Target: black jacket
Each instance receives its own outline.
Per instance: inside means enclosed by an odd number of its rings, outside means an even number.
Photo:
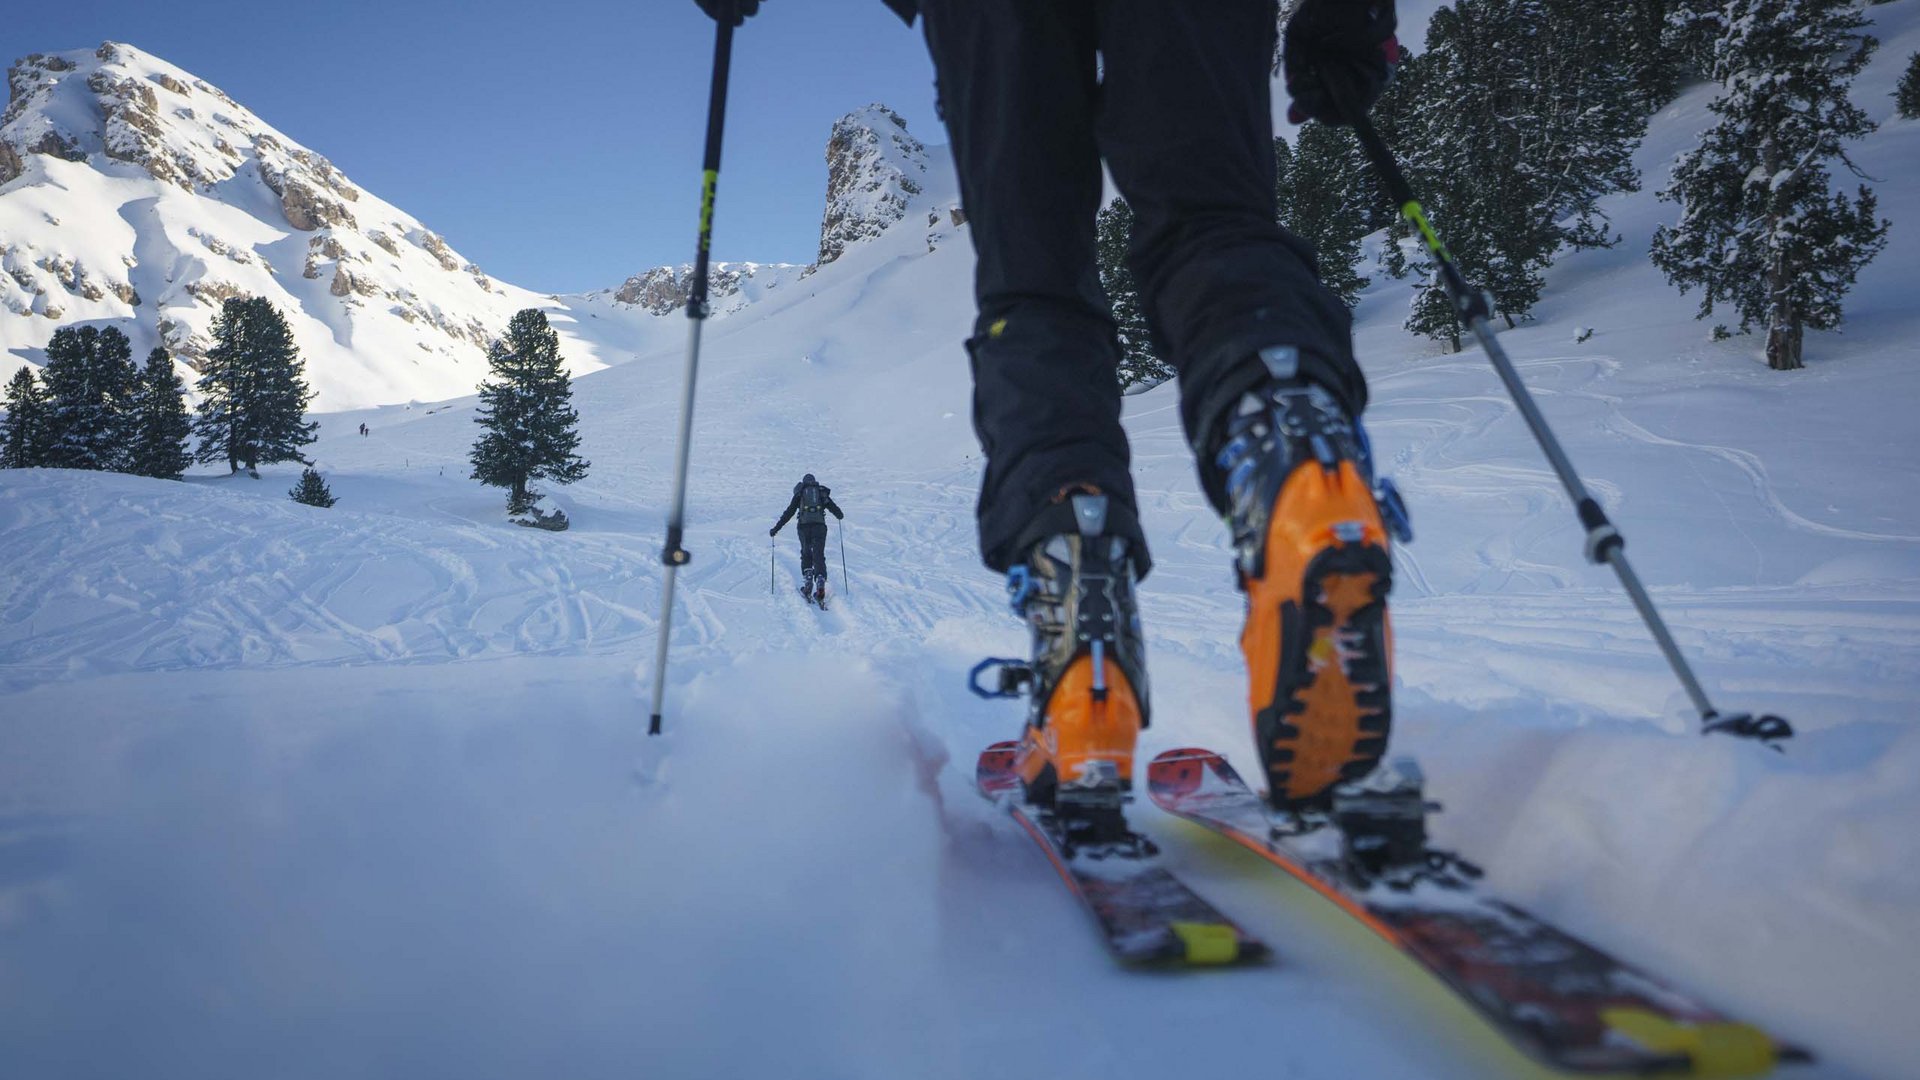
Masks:
[[[795,485],[792,500],[774,527],[775,533],[798,513],[800,525],[818,524],[824,526],[826,512],[830,512],[838,519],[844,519],[844,514],[831,498],[829,488],[824,485],[815,484],[818,494],[813,506],[805,506],[807,485],[804,481]]]
[[[887,5],[911,25],[917,13],[917,0],[883,0]]]

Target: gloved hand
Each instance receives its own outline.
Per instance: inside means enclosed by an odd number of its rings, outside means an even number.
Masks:
[[[1400,50],[1395,33],[1397,26],[1393,0],[1301,0],[1284,31],[1282,57],[1287,91],[1292,100],[1288,116],[1296,124],[1312,119],[1333,125],[1351,124],[1352,119],[1342,113],[1342,100],[1363,115],[1372,108],[1394,76],[1400,62]]]
[[[778,527],[774,527],[769,529],[769,536],[772,537],[776,535],[778,531]]]
[[[722,11],[731,4],[733,10],[732,25],[739,26],[745,18],[756,14],[761,0],[695,0],[696,4],[710,17],[718,20],[722,18]]]

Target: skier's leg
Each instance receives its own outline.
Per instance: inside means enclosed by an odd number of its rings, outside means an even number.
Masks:
[[[1098,95],[1092,0],[923,0],[921,7],[977,261],[975,283],[978,316],[969,347],[975,384],[973,421],[986,458],[978,511],[982,557],[989,567],[1005,572],[1039,539],[1074,529],[1066,498],[1073,490],[1096,490],[1111,497],[1113,527],[1133,541],[1143,573],[1147,565],[1146,547],[1136,522],[1127,443],[1119,422],[1118,345],[1108,306],[1098,283],[1093,220],[1103,186],[1093,127]]]
[[[987,462],[979,504],[980,543],[986,565],[1005,572],[1034,634],[1032,705],[1018,764],[1029,798],[1094,819],[1118,821],[1120,798],[1131,782],[1133,747],[1144,720],[1146,685],[1132,582],[1150,566],[1137,519],[1125,436],[1119,424],[1118,339],[1096,270],[1094,222],[1103,183],[1093,128],[1098,103],[1095,0],[920,0],[977,260],[975,285],[978,317],[969,346],[975,383],[974,422]]]
[[[827,574],[825,556],[826,525],[802,525],[801,532],[805,578],[813,585],[813,593],[816,598],[824,592]]]
[[[1272,0],[1218,0],[1202,5],[1143,0],[1102,0],[1100,36],[1105,65],[1099,139],[1117,183],[1137,214],[1131,261],[1150,323],[1181,375],[1183,418],[1207,494],[1228,517],[1248,609],[1241,640],[1250,671],[1250,718],[1275,803],[1318,798],[1337,780],[1368,772],[1384,753],[1389,721],[1390,650],[1385,599],[1391,572],[1387,541],[1355,419],[1366,404],[1366,384],[1352,354],[1349,311],[1318,279],[1311,249],[1274,223],[1270,73],[1276,29]]]

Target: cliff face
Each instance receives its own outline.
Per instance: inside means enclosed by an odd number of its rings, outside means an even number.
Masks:
[[[837,260],[850,245],[875,237],[906,216],[908,204],[924,190],[928,171],[927,148],[907,132],[905,121],[882,105],[874,104],[848,114],[835,124],[827,146],[828,188],[817,263],[822,266]]]

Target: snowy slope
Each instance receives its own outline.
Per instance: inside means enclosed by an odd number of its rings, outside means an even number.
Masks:
[[[494,280],[416,219],[354,184],[323,156],[294,142],[205,80],[129,45],[107,42],[95,50],[29,55],[9,69],[10,103],[0,131],[0,349],[9,360],[38,364],[46,341],[60,324],[112,322],[128,333],[140,355],[156,344],[174,351],[188,377],[210,343],[209,326],[224,297],[266,295],[290,319],[320,409],[335,409],[470,393],[485,373],[484,350],[516,310],[546,308],[575,372],[596,370],[663,341],[682,326],[608,297],[552,298]]]
[[[1025,643],[972,549],[977,471],[964,354],[971,262],[942,149],[931,148],[926,181],[895,227],[708,328],[666,737],[644,732],[677,399],[659,384],[679,340],[576,383],[590,478],[553,494],[576,525],[556,536],[504,524],[499,494],[465,480],[473,401],[326,414],[315,453],[341,504],[323,512],[286,501],[294,470],[176,485],[98,474],[0,471],[0,1074],[32,1075],[467,1075],[900,1077],[1233,1075],[1427,1077],[1527,1075],[1523,1063],[1384,948],[1294,896],[1260,864],[1141,807],[1136,815],[1199,889],[1278,947],[1280,963],[1260,970],[1161,980],[1115,972],[1041,860],[971,793],[972,754],[1017,729],[1018,712],[958,692],[967,666]],[[1572,256],[1554,271],[1540,318],[1505,339],[1722,706],[1783,711],[1802,731],[1787,755],[1690,735],[1686,704],[1608,573],[1584,566],[1571,512],[1485,362],[1404,335],[1405,286],[1381,278],[1360,309],[1359,344],[1374,385],[1373,438],[1413,504],[1418,541],[1397,553],[1398,749],[1420,755],[1446,811],[1434,826],[1512,897],[1823,1055],[1806,1076],[1907,1076],[1920,1045],[1907,1020],[1920,1002],[1920,856],[1911,838],[1920,786],[1920,438],[1907,413],[1920,391],[1920,327],[1908,297],[1920,250],[1901,238],[1920,216],[1920,123],[1892,122],[1858,149],[1896,233],[1853,297],[1844,334],[1810,336],[1806,372],[1768,373],[1752,340],[1714,344],[1643,256],[1653,225],[1674,213],[1645,194],[1615,200],[1621,248]],[[1127,400],[1137,482],[1158,565],[1141,593],[1159,710],[1142,750],[1198,743],[1249,756],[1223,533],[1198,494],[1169,385]],[[792,596],[793,541],[763,536],[801,471],[818,472],[844,508],[850,588],[824,616]],[[1872,7],[1886,46],[1855,95],[1877,118],[1920,31],[1920,3]],[[1697,91],[1659,118],[1640,159],[1651,187],[1707,114]]]

